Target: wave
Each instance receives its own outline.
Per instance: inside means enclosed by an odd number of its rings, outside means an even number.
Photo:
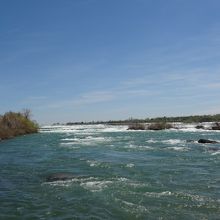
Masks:
[[[169,147],[166,149],[178,151],[185,152],[190,150],[190,148],[186,147]]]
[[[169,191],[165,191],[161,192],[146,192],[142,194],[148,197],[159,198],[163,196],[169,196],[173,195],[173,193]]]
[[[64,138],[60,140],[63,141],[59,144],[63,146],[68,145],[93,145],[99,143],[109,142],[112,141],[112,138],[108,137],[100,137],[90,136],[86,136],[88,137],[76,138]]]
[[[156,131],[152,131],[146,130],[148,131],[143,131],[127,130],[128,126],[124,125],[111,125],[97,124],[95,125],[71,125],[47,126],[43,126],[40,128],[40,132],[43,133],[66,133],[72,134],[70,133],[79,134],[77,135],[85,134],[89,135],[90,134],[118,132],[128,132],[126,133],[133,132],[158,132]],[[179,131],[186,132],[197,132],[201,133],[220,132],[220,131],[217,130],[208,130],[208,128],[210,128],[212,123],[203,123],[200,125],[204,126],[204,129],[198,129],[195,127],[199,124],[197,124],[173,123],[175,124],[173,125],[177,128],[164,130],[166,131],[165,132]]]
[[[79,141],[81,139],[77,138],[65,138],[61,139],[61,141]]]
[[[122,147],[124,148],[127,149],[131,149],[146,150],[153,150],[154,148],[150,146],[135,145],[131,144],[127,146]]]
[[[145,142],[149,143],[157,143],[158,141],[154,139],[150,139]]]
[[[59,144],[62,146],[70,146],[75,145],[75,142],[67,142],[63,143],[63,142]]]
[[[179,144],[184,144],[185,142],[185,140],[175,139],[167,139],[169,140],[165,140],[161,141],[162,143],[174,145]]]
[[[115,198],[115,201],[119,203],[120,207],[121,208],[125,211],[129,213],[135,214],[137,218],[140,214],[146,213],[150,213],[148,209],[144,206],[139,204],[135,204],[135,203],[117,198]]]
[[[168,197],[172,196],[177,198],[180,199],[195,202],[202,204],[213,203],[213,204],[220,203],[220,200],[213,199],[209,197],[205,196],[192,194],[183,192],[178,192],[164,191],[162,192],[147,192],[143,193],[144,196],[154,198]]]
[[[43,126],[40,128],[40,132],[43,133],[82,133],[90,134],[104,132],[123,132],[127,130],[127,126],[118,126],[106,125],[98,124],[96,125],[73,125],[69,126],[65,125],[59,126]]]
[[[128,163],[130,164],[126,164],[126,167],[131,168],[135,166],[133,163]]]
[[[160,140],[156,140],[151,138],[152,139],[150,139],[145,142],[150,143],[161,143],[174,145],[179,144],[184,144],[187,142],[185,140],[175,139]]]
[[[220,153],[220,149],[219,151],[211,153],[211,155],[219,155]]]
[[[80,186],[86,190],[93,192],[99,192],[105,189],[110,187],[117,188],[122,186],[131,187],[135,189],[138,188],[142,188],[150,185],[148,183],[144,183],[128,179],[124,177],[108,178],[104,179],[100,177],[82,177],[78,176],[80,177],[76,177],[70,180],[66,180],[64,181],[60,180],[52,182],[45,182],[41,184],[43,185],[47,185],[55,187],[70,187],[76,184],[79,186]],[[94,163],[91,161],[90,161],[86,161],[90,164]],[[133,168],[133,163],[132,166]]]
[[[111,184],[113,183],[113,181],[105,180],[95,180],[91,181],[85,182],[80,183],[80,186],[84,187],[83,188],[92,192],[96,192],[101,191],[106,188]]]

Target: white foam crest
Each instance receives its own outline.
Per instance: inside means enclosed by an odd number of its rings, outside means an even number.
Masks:
[[[116,183],[121,184],[119,185],[123,184],[128,187],[138,188],[142,188],[145,187],[150,186],[150,184],[145,182],[144,183],[136,181],[130,180],[126,178],[122,177],[118,178],[115,179]]]
[[[196,202],[204,203],[209,202],[218,202],[218,200],[215,200],[211,198],[199,195],[195,195],[188,193],[180,192],[176,192],[164,191],[162,192],[145,192],[144,195],[148,197],[157,198],[169,196],[176,196],[174,197],[190,200]]]
[[[109,186],[109,185],[113,183],[113,181],[105,180],[99,181],[101,180],[97,181],[98,180],[94,181],[90,181],[81,183],[80,186],[81,186],[85,189],[90,190],[88,191],[94,192],[101,191]]]
[[[150,139],[145,142],[149,143],[157,143],[158,141],[154,139]]]
[[[149,210],[144,206],[137,204],[135,204],[131,202],[126,201],[121,199],[115,198],[116,201],[122,204],[121,205],[122,207],[120,208],[123,208],[126,212],[134,214],[138,214],[137,215],[141,213],[149,213]]]
[[[124,148],[129,149],[133,149],[146,150],[150,150],[154,149],[154,148],[150,146],[146,146],[136,145],[131,144],[127,146],[124,146]]]
[[[97,167],[101,165],[101,162],[100,162],[93,160],[87,160],[86,162],[88,163],[90,167]]]
[[[126,126],[107,126],[101,131],[104,132],[125,132],[126,131],[127,133],[127,128],[129,127]]]
[[[80,125],[61,125],[43,126],[40,128],[40,132],[45,133],[43,132],[58,133],[74,133],[83,134],[81,133],[91,134],[103,132],[136,132],[138,131],[127,130],[128,126],[124,125],[111,125],[99,124],[87,125],[82,124]],[[220,130],[210,130],[211,126],[212,128],[213,123],[203,123],[199,124],[193,123],[194,124],[177,123],[173,123],[174,127],[176,127],[177,128],[164,130],[167,132],[175,131],[192,132],[220,132]],[[196,129],[196,125],[200,125],[204,126],[204,129]]]
[[[185,143],[185,141],[178,139],[169,139],[167,140],[163,140],[162,143],[171,144],[172,145],[181,144]]]
[[[70,141],[68,142],[62,142],[61,144],[62,146],[67,145],[75,145],[73,144],[82,145],[91,145],[96,143],[100,143],[109,142],[113,139],[109,137],[102,137],[86,136],[88,137],[76,138],[65,138],[60,140],[63,141]]]
[[[61,139],[61,141],[79,141],[81,139],[77,138],[65,138]]]
[[[126,164],[126,167],[131,168],[135,166],[133,163],[128,163],[130,164]]]
[[[124,177],[120,177],[115,179],[120,182],[125,182],[130,181],[126,178]]]
[[[74,178],[70,180],[59,180],[51,182],[45,182],[41,184],[44,185],[57,186],[62,187],[68,187],[76,183],[79,183],[80,181],[80,179],[76,178]]]
[[[90,191],[93,192],[98,192],[103,190],[107,188],[113,184],[118,182],[123,183],[121,182],[126,182],[129,180],[127,179],[122,177],[109,179],[105,180],[106,179],[101,179],[97,177],[87,177],[89,178],[83,177],[80,177],[65,181],[56,181],[48,183],[44,183],[54,186],[70,187],[72,184],[78,184],[85,189]],[[87,161],[90,162],[92,161]]]
[[[146,192],[142,195],[144,195],[148,197],[159,198],[163,196],[169,196],[173,195],[173,193],[169,191],[164,191],[162,192]]]
[[[87,140],[103,141],[110,141],[110,138],[100,137],[88,136],[84,139]]]
[[[76,143],[74,142],[64,142],[60,143],[61,146],[65,146],[74,145]]]
[[[206,146],[205,149],[206,147],[206,151],[205,152],[210,154],[214,156],[215,155],[219,155],[220,153],[220,147],[210,147]]]
[[[153,150],[154,148],[150,146],[140,145],[137,147],[143,149]]]
[[[215,200],[209,197],[198,195],[194,195],[189,193],[177,192],[172,194],[176,195],[175,196],[179,198],[179,197],[185,199],[189,200],[189,199],[195,202],[205,203],[208,202],[218,202],[218,200]]]
[[[150,185],[146,183],[142,183],[130,180],[124,177],[120,177],[107,179],[101,179],[98,177],[77,177],[70,180],[66,180],[64,181],[60,180],[52,182],[46,182],[41,185],[47,185],[59,187],[70,187],[75,184],[76,184],[82,187],[87,190],[91,191],[92,192],[99,192],[115,184],[118,186],[125,185],[126,187],[130,187],[137,188],[149,186]]]
[[[214,156],[215,155],[219,155],[220,154],[220,150],[212,153],[210,154]]]
[[[186,147],[169,147],[166,149],[178,151],[185,152],[190,150],[190,148]]]
[[[192,128],[182,128],[184,129],[179,129],[180,131],[187,132],[201,132],[201,130],[200,129]]]
[[[68,133],[83,134],[81,133],[88,134],[92,134],[102,132],[120,132],[125,131],[127,130],[127,126],[106,125],[102,124],[97,124],[95,125],[68,125],[50,126],[43,126],[40,128],[40,132],[45,133]]]

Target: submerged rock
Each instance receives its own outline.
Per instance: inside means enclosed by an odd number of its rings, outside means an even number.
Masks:
[[[76,178],[74,177],[76,176],[71,173],[53,173],[46,177],[46,181],[48,182],[61,181],[70,180],[74,178]]]
[[[199,139],[198,143],[209,143],[214,144],[219,142],[211,140],[205,139]]]
[[[187,144],[188,143],[196,142],[194,140],[186,140]]]
[[[211,147],[207,149],[210,151],[216,152],[220,150],[220,148],[216,147]]]

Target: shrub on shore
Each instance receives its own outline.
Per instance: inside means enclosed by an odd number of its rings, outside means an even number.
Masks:
[[[27,112],[25,111],[24,113],[8,112],[6,113],[2,116],[0,116],[0,139],[8,139],[17,136],[27,134],[34,133],[38,132],[38,127],[37,123],[36,123],[29,118],[30,114],[26,114]]]

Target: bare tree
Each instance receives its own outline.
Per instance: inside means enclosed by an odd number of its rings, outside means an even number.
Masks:
[[[23,116],[27,119],[30,119],[32,114],[30,109],[23,109],[22,112]]]

